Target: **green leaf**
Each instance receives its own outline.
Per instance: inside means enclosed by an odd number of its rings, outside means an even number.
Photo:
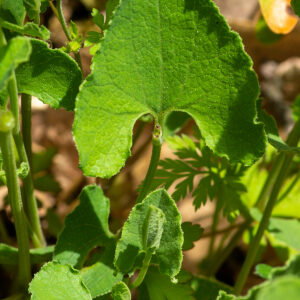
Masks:
[[[268,279],[270,276],[272,269],[273,269],[272,266],[264,264],[260,264],[256,266],[255,270],[255,274],[259,276],[264,279]]]
[[[106,14],[105,27],[107,27],[110,21],[111,20],[115,10],[119,4],[120,2],[120,0],[108,0],[106,4]]]
[[[130,300],[131,298],[131,294],[129,289],[127,285],[123,282],[118,282],[120,283],[115,284],[112,290],[112,298],[115,300]]]
[[[18,248],[13,247],[5,244],[0,244],[0,265],[17,265],[18,263]],[[31,264],[41,264],[48,261],[52,259],[53,252],[54,250],[54,246],[49,246],[44,248],[30,249],[30,260]]]
[[[164,138],[166,138],[173,135],[177,132],[182,129],[183,126],[187,123],[190,118],[190,116],[186,113],[178,111],[174,111],[174,112],[169,113],[166,117],[164,121],[164,126],[163,124],[164,132]]]
[[[41,39],[46,40],[50,38],[50,33],[48,29],[44,26],[39,26],[36,24],[31,22],[27,22],[24,26],[19,26],[1,19],[0,17],[0,26],[9,30],[12,31],[25,35],[30,35],[28,36],[43,38]]]
[[[158,217],[158,213],[154,219],[158,218],[161,221],[156,221],[154,227],[147,230],[144,229],[149,219],[147,216],[152,205],[158,208],[164,213],[166,221],[163,225],[163,230],[158,248],[152,258],[155,262],[159,264],[160,271],[165,274],[172,277],[176,276],[180,270],[182,259],[181,246],[182,248],[183,239],[181,227],[181,217],[175,204],[166,191],[162,189],[150,193],[141,203],[136,205],[132,210],[122,230],[122,235],[117,244],[115,256],[115,266],[123,273],[129,273],[133,271],[139,255],[143,254],[148,250],[144,234],[152,229],[154,233],[151,239],[157,245],[158,238],[160,233],[159,227],[161,224],[162,217]]]
[[[103,194],[102,190],[96,186],[86,186],[80,194],[80,203],[70,215],[68,215],[65,221],[65,226],[58,239],[55,249],[54,256],[54,260],[64,264],[69,264],[78,268],[82,266],[90,250],[91,250],[96,246],[105,246],[113,237],[112,233],[109,230],[108,224],[109,210],[109,201]]]
[[[43,151],[36,153],[33,154],[33,174],[38,173],[42,171],[46,171],[49,170],[52,164],[53,160],[54,157],[57,152],[56,148],[52,147],[50,147]]]
[[[87,47],[94,45],[92,44],[100,43],[101,40],[103,36],[104,35],[100,33],[95,31],[89,31],[86,37],[84,42],[84,46]]]
[[[230,287],[216,280],[207,278],[199,277],[193,277],[193,278],[190,285],[195,292],[194,295],[196,299],[207,300],[214,300],[217,298],[219,291],[223,290],[229,293],[231,291]]]
[[[13,72],[18,65],[28,60],[31,52],[31,47],[30,43],[28,39],[24,37],[18,37],[11,39],[8,43],[8,45],[0,48],[0,91],[5,89],[8,81],[12,77]]]
[[[113,265],[113,262],[115,250],[115,243],[111,243],[105,250],[100,259],[100,260],[91,266],[82,269],[81,272],[82,276],[82,280],[89,290],[93,298],[104,295],[110,292],[115,284],[121,281],[123,277],[122,273],[117,273]]]
[[[91,14],[93,18],[93,22],[102,30],[104,29],[104,16],[95,8],[93,8]]]
[[[270,274],[272,278],[274,278],[287,275],[294,275],[300,278],[300,255],[298,254],[288,262],[285,266],[281,267],[277,267],[272,269],[271,274]]]
[[[300,95],[298,95],[294,101],[292,105],[292,112],[294,120],[297,121],[300,119]]]
[[[88,290],[83,283],[81,279],[79,271],[76,270],[66,265],[62,265],[56,262],[50,262],[42,267],[42,268],[34,277],[29,287],[29,291],[32,295],[30,300],[91,300],[92,298]]]
[[[296,147],[291,147],[284,142],[281,138],[280,136],[277,128],[275,119],[264,111],[261,107],[261,100],[258,100],[257,102],[258,120],[264,124],[268,139],[269,143],[276,149],[279,151],[284,151],[300,153],[300,148]]]
[[[268,228],[268,232],[273,236],[275,237],[275,239],[283,242],[290,247],[291,247],[297,250],[300,250],[300,238],[299,240],[300,232],[300,221],[293,219],[292,219],[271,218],[269,224]]]
[[[39,21],[39,16],[41,4],[41,0],[23,0],[23,3],[29,18],[29,19],[37,21]]]
[[[67,110],[74,110],[75,98],[78,92],[82,77],[80,69],[74,60],[68,55],[57,49],[50,49],[46,43],[35,39],[31,39],[32,53],[28,62],[21,65],[16,69],[16,74],[19,93],[26,93],[36,97],[43,102],[56,109],[64,107]]]
[[[149,300],[173,300],[177,299],[192,300],[196,299],[192,296],[193,290],[187,285],[182,284],[178,283],[172,283],[169,277],[160,273],[156,268],[150,267],[148,271],[143,284],[141,287],[147,295]],[[145,299],[142,296],[141,299]]]
[[[292,6],[296,15],[298,15],[300,18],[300,1],[298,0],[292,0],[291,3]]]
[[[35,178],[34,179],[34,187],[38,190],[42,191],[46,191],[54,193],[57,193],[61,191],[61,188],[59,182],[55,180],[55,178],[50,174],[44,174],[46,175],[39,176]]]
[[[23,0],[13,0],[15,1],[9,0],[1,0],[0,3],[0,18],[4,19],[10,22],[14,23],[18,25],[22,25],[25,15],[25,9],[23,5]]]
[[[49,6],[49,1],[47,0],[41,0],[41,4],[40,11],[41,13],[45,13],[47,9]]]
[[[183,222],[181,226],[182,229],[184,234],[184,241],[182,249],[184,251],[192,249],[194,246],[194,242],[199,240],[202,235],[204,229],[198,224],[193,224],[190,222]]]
[[[80,166],[87,175],[103,177],[110,177],[118,172],[130,154],[132,142],[132,129],[137,119],[148,113],[152,114],[162,127],[165,114],[172,111],[183,111],[194,118],[208,146],[219,156],[226,156],[233,162],[240,161],[247,165],[251,164],[265,152],[265,136],[262,125],[254,122],[256,113],[255,102],[258,96],[259,90],[256,76],[252,69],[252,62],[245,52],[239,36],[232,32],[214,4],[209,0],[200,1],[188,0],[157,0],[153,1],[135,0],[124,0],[117,9],[100,47],[93,60],[92,72],[83,85],[77,98],[75,120],[73,130],[80,157]]]

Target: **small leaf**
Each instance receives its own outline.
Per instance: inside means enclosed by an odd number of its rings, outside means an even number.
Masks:
[[[24,26],[19,26],[0,19],[0,26],[9,30],[12,31],[25,35],[30,35],[28,36],[43,38],[41,39],[46,40],[50,38],[50,33],[48,29],[44,26],[39,26],[36,24],[31,22],[27,22]]]
[[[40,11],[41,13],[45,13],[47,9],[49,6],[49,0],[41,0],[41,4]]]
[[[57,49],[50,49],[46,43],[35,39],[31,39],[32,51],[29,61],[19,66],[16,71],[17,83],[19,92],[28,94],[37,97],[38,99],[56,109],[64,107],[67,110],[74,110],[75,98],[78,92],[82,77],[80,69],[74,60],[68,55]]]
[[[39,16],[41,4],[41,0],[23,0],[23,3],[25,7],[26,11],[28,15],[29,19],[37,21],[39,20]]]
[[[95,8],[93,8],[91,14],[93,18],[93,22],[102,30],[104,30],[104,16]]]
[[[22,25],[25,15],[25,9],[23,5],[23,0],[13,0],[15,1],[7,0],[4,0],[0,1],[0,18],[1,18],[7,21],[18,25]]]
[[[34,187],[38,190],[42,191],[46,191],[54,193],[57,193],[61,191],[61,188],[59,182],[55,180],[55,178],[50,174],[46,174],[34,178]]]
[[[43,151],[36,153],[33,154],[33,173],[35,174],[40,172],[49,170],[52,164],[53,160],[54,157],[57,152],[56,148],[52,147],[50,147]]]
[[[264,279],[269,279],[270,277],[271,272],[273,268],[272,267],[272,266],[264,264],[260,264],[256,266],[255,270],[255,274],[259,276]]]
[[[13,247],[5,244],[0,244],[0,265],[17,265],[18,263],[18,248]],[[30,249],[30,260],[31,264],[41,264],[46,262],[52,259],[53,252],[54,250],[54,246],[49,246],[44,248]]]
[[[182,260],[182,256],[181,249],[183,241],[181,226],[181,217],[175,204],[165,190],[161,189],[153,192],[146,197],[142,203],[136,205],[132,210],[122,230],[122,235],[117,244],[115,256],[115,265],[123,274],[132,272],[135,268],[136,261],[139,255],[146,252],[147,248],[143,234],[149,210],[152,205],[158,208],[164,213],[166,221],[163,225],[163,230],[159,246],[152,258],[155,262],[159,264],[160,271],[168,276],[173,277],[179,272]],[[154,228],[156,238],[151,240],[157,241],[158,233],[160,230],[156,229],[161,225],[161,217],[159,217],[160,220]]]
[[[190,222],[185,222],[181,225],[184,235],[184,241],[182,249],[184,251],[192,249],[194,246],[194,242],[199,240],[203,233],[204,228],[201,228],[199,224],[193,224]]]
[[[282,38],[283,35],[272,32],[268,26],[262,15],[258,20],[256,25],[255,28],[255,33],[257,38],[261,43],[266,44],[270,44],[274,43],[278,41]]]
[[[18,37],[11,39],[8,43],[8,45],[0,48],[0,91],[5,89],[8,81],[11,77],[16,67],[20,64],[28,60],[31,52],[31,47],[30,43],[28,39],[24,37]]]
[[[113,262],[115,250],[115,244],[114,242],[107,246],[100,258],[96,263],[92,265],[82,269],[81,272],[82,280],[89,290],[93,298],[101,296],[111,292],[113,286],[122,280],[123,276],[121,273],[117,273],[113,265]]]
[[[129,289],[127,285],[123,282],[118,282],[120,283],[115,284],[112,290],[112,298],[115,300],[131,300],[131,294]]]
[[[65,221],[65,226],[58,239],[55,249],[54,256],[54,260],[64,264],[69,264],[78,268],[82,266],[90,250],[91,250],[96,246],[105,246],[113,237],[112,233],[109,230],[108,224],[109,210],[109,201],[103,194],[102,190],[96,186],[86,186],[80,195],[80,203],[70,215],[68,215]]]
[[[130,149],[132,145],[132,132],[135,122],[143,115],[152,114],[162,127],[166,114],[172,111],[182,111],[194,118],[206,143],[217,155],[227,157],[233,162],[242,162],[249,166],[265,152],[265,135],[262,125],[254,122],[256,111],[255,104],[259,91],[257,79],[252,67],[252,62],[245,52],[239,36],[230,30],[225,20],[211,0],[196,1],[192,0],[157,0],[153,1],[135,0],[123,0],[116,11],[99,49],[93,59],[92,71],[83,84],[77,98],[73,131],[80,157],[80,166],[86,175],[108,178],[117,173],[130,155]]]
[[[116,9],[120,2],[120,0],[108,0],[106,4],[106,14],[105,27],[107,27],[110,21],[111,20],[114,13],[115,8]]]
[[[271,218],[270,221],[268,228],[268,232],[273,236],[275,237],[275,239],[283,242],[290,247],[291,247],[297,250],[300,250],[300,238],[299,240],[300,232],[300,221],[293,219]]]
[[[156,268],[150,267],[148,271],[143,284],[141,287],[147,295],[149,300],[173,300],[177,299],[192,300],[196,299],[192,296],[193,290],[187,285],[181,284],[179,283],[175,284],[171,282],[170,278],[165,275],[161,274]]]
[[[297,24],[298,18],[295,16],[291,7],[291,0],[259,0],[260,5],[262,14],[268,25],[272,31],[278,34],[286,34],[292,31]]]
[[[100,33],[95,31],[89,31],[85,39],[84,44],[85,47],[88,47],[94,44],[99,43],[100,43],[101,40],[103,36],[104,35]]]
[[[42,268],[34,277],[29,287],[29,291],[32,295],[30,300],[91,300],[92,298],[88,290],[83,283],[81,279],[79,271],[76,270],[66,265],[62,265],[56,262],[50,262],[42,267]]]

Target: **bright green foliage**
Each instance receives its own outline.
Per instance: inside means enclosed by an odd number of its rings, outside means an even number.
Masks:
[[[201,225],[197,224],[193,224],[190,222],[185,222],[181,225],[184,235],[184,241],[182,249],[184,251],[192,249],[194,246],[194,242],[200,239],[204,229],[199,226]]]
[[[190,285],[194,291],[194,295],[195,299],[208,300],[215,300],[217,297],[220,290],[221,290],[225,291],[229,293],[231,291],[229,286],[227,286],[224,284],[216,280],[207,278],[199,277],[193,277],[191,281]]]
[[[300,1],[298,0],[292,0],[291,3],[291,4],[293,8],[295,13],[300,17]]]
[[[1,19],[0,20],[0,26],[9,30],[12,31],[25,35],[30,35],[28,36],[43,38],[41,39],[46,40],[50,38],[50,34],[49,30],[45,27],[43,26],[39,26],[36,24],[32,22],[28,22],[23,26],[19,26]]]
[[[0,265],[14,265],[18,264],[18,249],[14,247],[6,245],[7,244],[0,244]],[[54,246],[50,246],[43,248],[31,249],[30,252],[30,258],[31,264],[41,264],[51,259],[54,250]]]
[[[268,232],[270,232],[272,236],[274,236],[276,240],[284,242],[287,245],[297,250],[300,250],[300,238],[299,240],[300,232],[300,224],[299,220],[291,219],[271,218],[269,223]]]
[[[288,275],[294,275],[300,278],[300,255],[298,254],[284,266],[282,267],[273,268],[272,272],[271,273],[271,277],[274,278],[281,276]]]
[[[161,272],[169,276],[174,277],[179,272],[182,260],[182,256],[181,249],[183,241],[181,226],[181,217],[174,202],[165,190],[161,189],[151,193],[139,204],[134,207],[131,212],[128,219],[124,225],[122,231],[122,235],[117,244],[115,256],[115,265],[122,273],[131,273],[135,268],[135,264],[139,257],[144,253],[151,250],[145,239],[145,232],[148,239],[151,235],[151,247],[156,246],[154,257],[152,259],[159,264],[159,268]],[[163,212],[166,221],[163,224],[163,230],[159,245],[158,242],[161,229],[162,216],[157,210],[154,214],[153,206],[159,209]],[[149,226],[149,217],[155,219],[154,226]]]
[[[112,290],[112,298],[115,300],[130,300],[131,298],[131,294],[129,289],[125,283],[121,282],[120,282],[115,285],[114,286]]]
[[[54,256],[54,260],[64,264],[69,264],[78,268],[82,266],[90,250],[91,250],[96,246],[105,246],[113,237],[108,228],[109,206],[109,201],[103,194],[102,190],[96,186],[86,186],[83,190],[80,196],[80,203],[70,215],[68,215],[65,221],[65,226],[58,239],[55,249]]]
[[[62,265],[56,262],[50,262],[42,267],[42,269],[36,274],[34,278],[30,284],[29,291],[32,295],[30,300],[91,300],[92,298],[88,290],[83,283],[81,279],[80,273],[76,270],[66,265]]]
[[[56,109],[64,107],[67,110],[74,110],[75,99],[82,77],[80,69],[72,58],[68,55],[57,49],[50,49],[46,43],[35,39],[31,40],[32,50],[32,54],[29,61],[19,66],[16,71],[17,81],[19,92],[29,94],[38,98],[38,99]]]
[[[109,23],[113,16],[114,10],[116,9],[120,2],[120,0],[108,0],[106,4],[106,14],[105,27],[107,27]]]
[[[94,7],[91,14],[93,18],[93,22],[102,30],[104,30],[104,18],[103,14],[102,14],[96,9]]]
[[[140,291],[143,295],[140,295],[140,299],[147,300],[173,300],[177,299],[192,300],[196,299],[192,296],[193,290],[187,285],[179,283],[172,283],[169,277],[160,273],[156,268],[151,267],[148,271],[143,284],[141,287]]]
[[[28,39],[23,37],[18,37],[11,39],[8,43],[8,45],[0,48],[0,91],[5,89],[8,81],[11,77],[16,67],[20,64],[28,60],[31,52],[31,47],[30,43]]]
[[[175,191],[172,195],[175,201],[186,198],[187,193],[192,193],[195,209],[197,209],[203,204],[205,204],[208,198],[212,200],[216,198],[223,203],[219,206],[224,207],[224,215],[227,215],[233,211],[238,210],[247,215],[247,212],[241,200],[241,194],[246,192],[246,187],[241,183],[240,179],[246,169],[239,164],[231,165],[225,158],[221,159],[216,156],[209,148],[204,145],[203,141],[199,142],[194,141],[186,135],[169,137],[166,141],[174,151],[178,159],[165,159],[160,162],[161,168],[157,170],[154,182],[153,187],[163,186],[167,189],[176,181],[181,180],[176,184]],[[199,181],[199,174],[201,176]]]
[[[270,276],[272,269],[272,267],[268,265],[264,264],[260,264],[256,266],[255,273],[257,275],[264,279],[268,279]]]
[[[117,273],[113,265],[113,261],[115,249],[115,243],[111,243],[105,250],[101,256],[99,261],[92,265],[82,269],[81,273],[82,275],[82,280],[89,290],[93,298],[96,297],[101,296],[110,292],[115,284],[121,281],[123,276],[121,273]]]
[[[210,0],[197,1],[189,0],[157,0],[153,1],[135,0],[123,0],[116,11],[99,49],[93,60],[92,73],[86,80],[77,98],[74,132],[75,140],[79,151],[81,168],[88,175],[104,177],[110,177],[118,172],[130,154],[132,139],[132,130],[136,120],[145,114],[151,113],[162,126],[165,114],[171,111],[182,111],[191,115],[195,120],[208,146],[221,156],[226,156],[234,162],[240,161],[250,165],[263,154],[265,146],[265,136],[262,125],[253,123],[256,114],[255,104],[258,94],[257,78],[251,68],[252,62],[245,53],[240,39],[236,33],[231,32],[224,19]]]
[[[39,20],[39,16],[41,4],[41,0],[23,0],[23,3],[29,18],[29,19],[37,21]]]
[[[23,0],[13,0],[15,1],[9,0],[1,0],[0,3],[0,16],[1,18],[18,25],[22,25],[25,15],[25,9],[23,5]]]

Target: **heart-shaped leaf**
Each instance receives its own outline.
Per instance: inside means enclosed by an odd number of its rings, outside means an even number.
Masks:
[[[225,20],[211,0],[196,1],[192,0],[123,0],[117,9],[98,51],[93,60],[92,72],[83,85],[77,99],[74,127],[74,134],[80,157],[80,165],[86,175],[109,177],[117,173],[129,156],[132,143],[132,129],[137,119],[149,112],[162,127],[166,113],[173,111],[184,111],[195,119],[208,146],[221,156],[226,156],[234,162],[240,161],[248,165],[252,163],[263,154],[265,147],[265,136],[262,125],[255,123],[255,104],[259,91],[257,79],[252,67],[252,62],[244,51],[240,37],[230,30]]]

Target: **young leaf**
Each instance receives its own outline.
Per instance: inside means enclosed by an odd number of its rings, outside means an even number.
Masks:
[[[97,9],[93,8],[91,14],[93,18],[93,22],[102,30],[104,30],[104,17]]]
[[[43,38],[41,39],[46,40],[50,38],[50,33],[48,29],[42,25],[43,26],[38,26],[38,25],[32,22],[28,22],[23,26],[19,26],[1,19],[0,17],[0,26],[7,29],[11,31],[14,31],[24,35],[30,35],[28,36]]]
[[[127,285],[123,282],[118,282],[120,283],[115,284],[112,290],[112,298],[115,300],[131,300],[131,294],[129,289]]]
[[[16,265],[18,262],[18,249],[14,247],[6,245],[7,244],[0,244],[0,265]],[[49,246],[44,248],[30,249],[30,260],[31,264],[41,264],[48,261],[52,259],[53,252],[54,250],[54,246]]]
[[[64,107],[67,110],[74,110],[75,98],[78,92],[82,77],[80,69],[74,60],[68,55],[57,49],[50,49],[46,43],[35,39],[31,39],[32,51],[29,61],[19,66],[16,71],[17,83],[19,92],[29,94],[38,98],[38,99],[56,109]]]
[[[194,291],[187,285],[182,284],[178,283],[176,284],[171,282],[170,278],[165,275],[161,274],[156,268],[150,267],[145,278],[143,285],[141,286],[141,290],[145,290],[142,292],[146,293],[149,300],[175,300],[173,299],[196,300],[192,295]],[[142,296],[141,299],[145,299]]]
[[[3,0],[1,1],[0,2],[0,17],[5,20],[18,25],[22,25],[25,15],[25,9],[23,5],[23,0],[13,0],[15,1],[7,0]]]
[[[93,298],[101,296],[111,292],[113,286],[122,280],[123,276],[121,273],[117,273],[113,265],[113,262],[115,250],[115,243],[113,242],[105,249],[99,261],[92,265],[88,267],[82,269],[81,272],[82,280],[89,290]]]
[[[96,186],[86,186],[83,190],[80,196],[80,205],[65,219],[65,226],[58,239],[55,249],[54,256],[54,260],[64,264],[69,264],[78,268],[82,266],[84,261],[90,250],[97,246],[105,246],[113,237],[112,233],[109,230],[108,224],[109,210],[109,201],[103,194],[102,190]]]
[[[270,277],[271,272],[273,268],[271,266],[264,264],[260,264],[256,266],[255,273],[257,275],[264,279],[269,279]]]
[[[39,21],[39,16],[41,4],[41,0],[23,0],[23,3],[24,5],[29,18],[29,19],[37,21],[38,19]]]
[[[29,291],[32,295],[30,300],[91,300],[92,298],[88,290],[83,283],[81,279],[79,271],[76,270],[66,265],[62,265],[56,262],[50,262],[42,267],[42,269],[36,274],[29,287]]]
[[[109,23],[109,22],[112,18],[114,11],[119,4],[120,2],[120,0],[108,0],[106,4],[106,14],[105,27],[107,27]]]
[[[165,114],[171,111],[184,111],[194,118],[207,144],[216,154],[230,158],[234,162],[241,161],[247,165],[251,164],[263,154],[265,147],[265,136],[262,125],[253,122],[256,113],[255,104],[259,90],[256,76],[252,69],[252,62],[245,52],[239,36],[231,31],[216,7],[211,0],[196,1],[192,0],[157,0],[153,1],[135,0],[124,0],[117,9],[100,47],[93,60],[92,72],[83,85],[77,99],[75,120],[73,130],[80,157],[80,166],[87,175],[103,177],[110,177],[118,172],[130,154],[132,142],[132,130],[136,120],[145,114],[151,113],[162,127]],[[126,39],[123,37],[126,30]]]
[[[184,251],[192,249],[194,246],[194,242],[199,240],[203,232],[203,228],[199,227],[201,226],[197,224],[193,224],[190,222],[185,222],[181,225],[184,235],[184,241],[182,249]]]
[[[122,235],[117,244],[115,256],[115,266],[123,273],[129,273],[133,271],[135,267],[135,263],[140,255],[148,250],[148,246],[145,242],[145,226],[148,222],[147,218],[149,211],[154,206],[163,212],[166,220],[163,224],[163,230],[160,241],[159,246],[156,250],[152,259],[159,264],[160,271],[169,276],[174,277],[179,272],[182,260],[182,256],[181,249],[183,241],[181,226],[181,217],[174,202],[165,190],[161,189],[150,193],[142,202],[133,208],[128,219],[123,227]],[[153,228],[149,227],[147,231],[149,238],[149,233],[153,230],[154,234],[151,232],[153,244],[158,246],[161,222],[162,218],[158,212],[155,216],[156,222]]]
[[[31,52],[31,47],[30,43],[28,39],[24,37],[17,37],[10,40],[6,46],[0,48],[0,91],[6,88],[6,84],[11,77],[16,67],[20,64],[28,60]]]

